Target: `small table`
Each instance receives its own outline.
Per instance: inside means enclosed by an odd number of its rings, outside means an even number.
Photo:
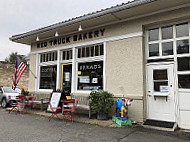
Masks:
[[[37,97],[35,96],[26,96],[26,105],[29,106],[30,106],[31,110],[34,104],[33,100]]]

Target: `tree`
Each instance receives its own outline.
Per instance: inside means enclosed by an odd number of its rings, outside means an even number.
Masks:
[[[27,62],[25,58],[23,57],[25,56],[20,55],[16,52],[12,52],[9,56],[5,58],[5,62],[13,63],[14,65],[15,61],[17,55],[25,65],[26,63],[27,65]]]

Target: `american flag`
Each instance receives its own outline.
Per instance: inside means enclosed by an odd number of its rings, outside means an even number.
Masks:
[[[20,58],[16,56],[15,65],[13,77],[12,88],[14,91],[19,81],[22,74],[23,74],[27,67],[20,59]]]

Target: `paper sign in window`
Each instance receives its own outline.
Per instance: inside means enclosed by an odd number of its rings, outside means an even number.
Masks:
[[[92,78],[92,83],[98,83],[98,78]]]
[[[165,93],[169,92],[169,87],[167,86],[160,86],[160,92]]]
[[[65,72],[64,75],[64,81],[70,81],[70,73],[69,72]]]
[[[90,83],[90,81],[89,76],[80,76],[79,78],[79,82],[82,83]]]

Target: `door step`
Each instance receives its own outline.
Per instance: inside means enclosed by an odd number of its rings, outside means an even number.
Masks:
[[[143,124],[143,127],[156,129],[160,130],[171,131],[175,131],[176,127],[177,129],[177,124],[174,122],[159,121],[155,120],[151,120],[147,119]]]

